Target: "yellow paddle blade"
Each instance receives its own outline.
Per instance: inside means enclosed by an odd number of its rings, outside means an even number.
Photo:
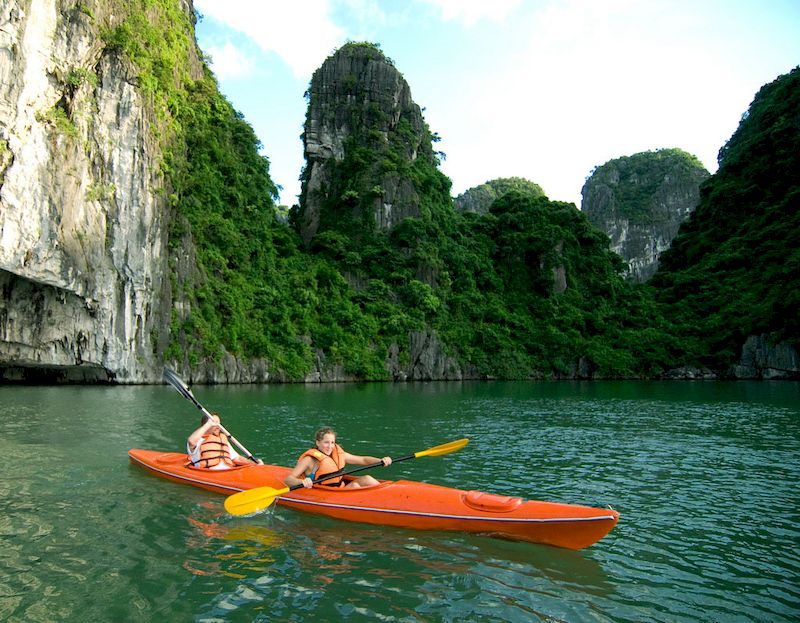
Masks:
[[[469,438],[464,438],[459,440],[454,441],[427,449],[423,451],[417,452],[413,455],[417,458],[425,456],[440,456],[454,452],[462,448],[469,443]]]
[[[229,514],[239,516],[252,514],[269,507],[274,502],[276,497],[291,490],[287,487],[280,489],[276,489],[269,487],[259,487],[239,492],[228,497],[224,500],[224,507]]]

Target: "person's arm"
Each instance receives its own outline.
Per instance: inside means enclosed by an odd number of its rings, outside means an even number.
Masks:
[[[251,462],[240,455],[236,450],[231,443],[229,438],[226,435],[225,437],[232,462],[236,465],[240,465],[251,464]]]
[[[311,488],[313,485],[313,481],[305,475],[312,471],[314,459],[309,456],[305,456],[298,461],[291,473],[284,478],[284,482],[287,486],[292,487],[302,484],[306,488]]]
[[[207,418],[203,424],[192,433],[190,435],[187,440],[188,447],[192,450],[196,449],[197,446],[210,428],[219,424],[219,418],[212,415],[211,418]]]
[[[235,465],[254,465],[252,464],[264,465],[263,459],[257,458],[254,463],[249,459],[244,457],[237,453],[232,444],[228,443],[231,451],[231,457]]]
[[[362,465],[369,465],[374,463],[383,462],[384,466],[389,466],[392,462],[391,457],[387,456],[382,458],[378,458],[370,456],[363,456],[355,455],[345,452],[345,461],[347,464]]]

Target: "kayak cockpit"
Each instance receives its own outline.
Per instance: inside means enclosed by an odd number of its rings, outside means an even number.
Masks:
[[[480,511],[498,513],[510,512],[518,508],[523,502],[523,498],[499,495],[472,490],[464,493],[462,496],[463,503],[469,507]]]

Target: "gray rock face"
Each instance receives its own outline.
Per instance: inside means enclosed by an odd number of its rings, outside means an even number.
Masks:
[[[748,336],[743,347],[741,361],[731,372],[732,376],[742,379],[784,379],[800,377],[800,355],[796,348],[785,342],[773,343],[766,335]]]
[[[391,348],[387,362],[387,370],[391,378],[396,381],[462,380],[480,377],[475,370],[463,371],[458,361],[446,354],[436,332],[432,330],[412,332],[409,335],[409,362],[404,365],[400,362],[400,351],[396,345]]]
[[[159,150],[149,135],[150,120],[136,86],[133,71],[117,53],[105,49],[97,33],[101,24],[114,21],[98,7],[91,16],[78,8],[67,8],[55,0],[10,1],[0,7],[0,233],[0,377],[25,378],[26,371],[52,367],[63,378],[133,382],[153,380],[160,371],[156,364],[154,339],[166,311],[158,305],[166,269],[166,242],[162,202],[157,191],[163,184],[158,172]]]
[[[671,370],[664,377],[669,379],[690,380],[715,380],[721,378],[745,380],[783,380],[800,378],[800,354],[796,348],[787,342],[775,342],[766,334],[748,336],[742,348],[742,353],[739,362],[726,371],[717,371],[687,367]]]
[[[467,190],[455,198],[454,203],[457,210],[461,212],[469,212],[479,214],[487,214],[494,201],[511,191],[519,191],[535,197],[544,197],[545,193],[539,185],[523,178],[514,177],[510,178],[498,178]]]
[[[586,182],[582,190],[582,210],[593,225],[608,235],[611,240],[611,248],[628,263],[627,277],[636,282],[645,282],[657,271],[659,254],[669,247],[681,224],[698,205],[700,184],[710,175],[694,157],[674,148],[652,152],[646,152],[610,161],[597,169]]]
[[[302,211],[301,233],[306,245],[317,234],[324,209],[333,202],[350,209],[353,217],[358,218],[364,210],[370,211],[376,225],[382,229],[389,230],[405,218],[420,215],[419,196],[412,182],[399,170],[419,157],[421,152],[432,153],[419,106],[413,102],[409,86],[401,74],[377,48],[361,44],[347,44],[326,60],[313,76],[308,94],[309,102],[304,134],[305,169],[300,200]],[[347,189],[342,185],[336,167],[349,157],[351,162],[359,158],[353,154],[357,148],[369,148],[371,162],[354,163],[353,170],[348,172]]]

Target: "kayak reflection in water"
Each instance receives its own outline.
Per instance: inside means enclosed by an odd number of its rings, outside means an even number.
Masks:
[[[200,427],[195,430],[187,439],[187,452],[193,466],[215,470],[224,470],[240,465],[247,465],[252,463],[238,454],[232,446],[228,437],[221,429],[219,415],[211,412],[210,417],[203,416]],[[259,458],[257,464],[264,464]]]
[[[386,456],[381,459],[375,457],[353,455],[347,452],[336,443],[336,432],[331,428],[326,427],[318,430],[315,436],[315,448],[310,449],[302,454],[293,470],[283,481],[287,486],[292,487],[302,484],[305,488],[311,488],[314,480],[322,476],[342,470],[347,464],[360,465],[368,465],[381,462],[386,466],[390,465],[392,461],[391,457]],[[377,485],[379,481],[368,475],[346,481],[340,476],[323,481],[318,485],[340,488],[356,488]]]

